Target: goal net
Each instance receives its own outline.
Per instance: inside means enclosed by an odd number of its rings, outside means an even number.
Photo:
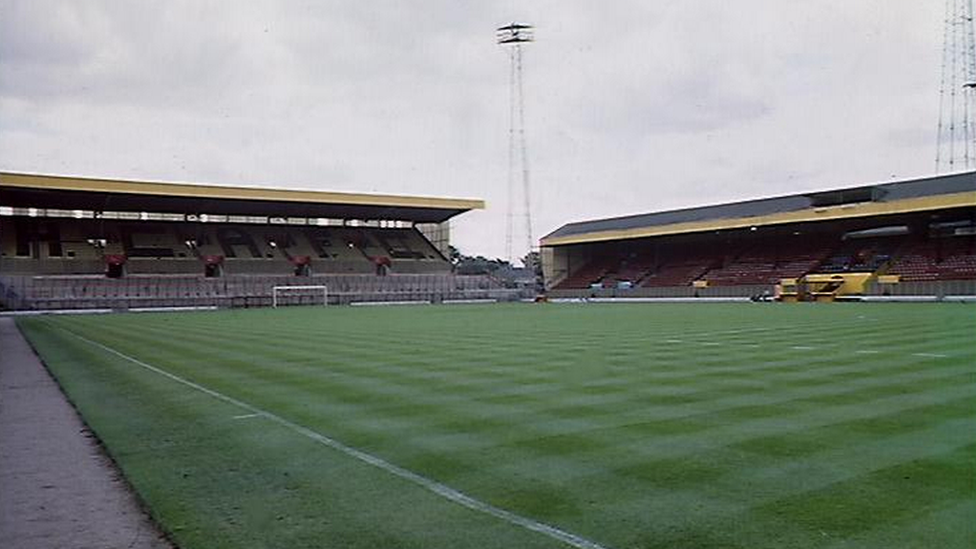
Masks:
[[[289,285],[287,286],[273,286],[272,299],[272,305],[275,309],[280,306],[293,305],[320,305],[324,306],[328,304],[328,290],[326,285]]]

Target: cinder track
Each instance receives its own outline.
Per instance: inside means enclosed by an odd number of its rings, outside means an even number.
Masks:
[[[159,532],[141,508],[109,458],[104,453],[57,385],[20,334],[11,318],[0,318],[0,487],[0,546],[9,549],[29,549],[49,547],[168,549],[172,547]]]

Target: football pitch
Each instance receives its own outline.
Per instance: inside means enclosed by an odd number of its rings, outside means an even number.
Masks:
[[[881,548],[908,547],[968,548],[976,546],[976,306],[959,304],[523,304],[389,307],[322,307],[182,313],[20,318],[18,324],[162,527],[182,549],[259,547],[442,548]]]

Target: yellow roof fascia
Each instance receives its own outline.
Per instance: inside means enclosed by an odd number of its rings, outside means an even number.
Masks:
[[[461,210],[484,209],[486,203],[480,199],[468,199],[318,191],[208,185],[180,183],[103,179],[8,172],[0,172],[0,187],[45,189],[71,191],[116,193],[191,198],[292,202],[389,207],[406,207]]]
[[[963,192],[904,199],[887,202],[867,202],[835,206],[812,208],[795,211],[748,217],[730,218],[624,229],[600,231],[557,237],[544,238],[540,243],[544,246],[558,246],[699,232],[806,222],[824,221],[935,210],[956,207],[976,206],[976,191]]]

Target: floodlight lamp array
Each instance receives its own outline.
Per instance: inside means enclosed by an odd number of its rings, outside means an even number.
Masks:
[[[531,42],[534,41],[534,27],[530,25],[513,23],[496,29],[496,38],[498,44],[507,44]]]

